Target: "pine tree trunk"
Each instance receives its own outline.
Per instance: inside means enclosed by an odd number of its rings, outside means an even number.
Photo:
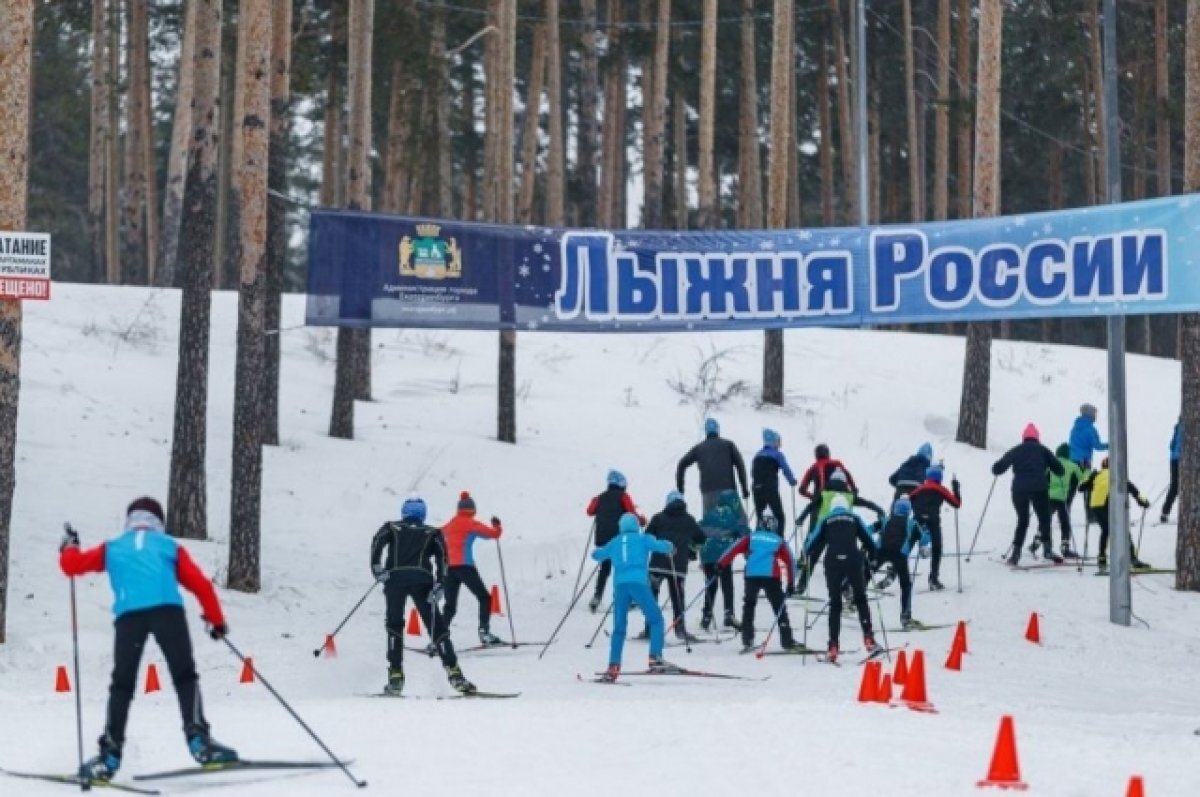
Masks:
[[[595,226],[598,222],[597,199],[597,153],[599,145],[600,130],[596,99],[599,95],[599,66],[596,41],[597,15],[597,0],[581,0],[579,5],[581,24],[580,79],[578,110],[579,116],[576,163],[577,181],[575,223],[580,226]]]
[[[788,120],[790,124],[788,170],[787,228],[798,229],[803,226],[802,215],[801,182],[802,180],[799,151],[796,143],[801,140],[802,125],[808,123],[800,119],[800,110],[799,95],[794,78],[789,78],[789,88],[788,99],[789,105]],[[794,75],[801,69],[801,59],[794,47],[790,67]],[[795,25],[793,20],[790,26],[793,43],[795,39]]]
[[[620,184],[624,172],[623,163],[624,132],[623,116],[625,72],[622,63],[622,11],[620,3],[611,2],[608,9],[608,50],[606,56],[604,99],[604,123],[602,133],[600,187],[597,223],[601,228],[613,228],[618,224],[614,208],[619,204]]]
[[[382,211],[390,213],[403,213],[407,205],[407,167],[409,160],[408,151],[411,128],[409,121],[411,98],[410,86],[405,77],[401,60],[396,58],[393,63],[389,104],[385,169],[385,185],[382,198]],[[464,216],[471,221],[474,217],[468,213]],[[471,99],[465,95],[464,100]]]
[[[231,289],[236,284],[236,267],[229,263],[231,229],[228,221],[232,176],[231,166],[236,157],[234,147],[237,138],[233,130],[233,119],[237,116],[235,84],[235,69],[237,29],[235,14],[237,10],[237,0],[224,0],[224,24],[221,43],[222,51],[222,67],[219,101],[220,112],[219,121],[221,127],[219,140],[216,227],[216,237],[214,286],[221,290]]]
[[[146,224],[147,181],[144,138],[148,111],[145,102],[148,91],[148,55],[147,51],[148,31],[147,0],[127,0],[128,15],[127,58],[128,80],[125,133],[125,186],[122,225],[122,283],[136,285],[145,284],[147,275]]]
[[[1171,177],[1171,163],[1170,96],[1168,48],[1169,44],[1167,28],[1167,0],[1155,0],[1155,91],[1156,95],[1155,114],[1157,193],[1160,197],[1172,194]]]
[[[499,193],[497,202],[498,220],[502,223],[512,223],[514,219],[513,177],[514,173],[513,157],[515,61],[517,0],[502,0],[501,6],[498,63],[499,68],[498,95],[498,181]],[[497,437],[498,441],[516,444],[517,440],[516,413],[516,356],[516,331],[509,329],[499,332]]]
[[[1179,468],[1180,482],[1179,486],[1180,502],[1176,556],[1176,590],[1200,591],[1200,315],[1193,313],[1181,316],[1179,329],[1182,382],[1181,405],[1182,452]],[[1185,103],[1184,192],[1200,191],[1200,0],[1187,0],[1185,64]]]
[[[840,9],[839,0],[828,0],[830,15],[830,25],[833,33],[836,77],[837,81],[837,105],[839,129],[839,151],[841,158],[844,213],[843,222],[854,223],[858,222],[857,173],[854,143],[855,139],[852,121],[852,100],[850,90],[850,78],[847,63],[846,41]]]
[[[1098,202],[1099,190],[1097,179],[1096,158],[1093,151],[1094,146],[1092,128],[1092,103],[1090,70],[1089,63],[1086,61],[1081,64],[1082,85],[1080,93],[1081,99],[1081,129],[1083,164],[1084,192],[1085,205],[1093,205]]]
[[[879,67],[877,63],[869,67],[868,138],[869,206],[869,218],[877,223],[883,221],[881,196],[883,177],[882,173],[880,111],[879,82]]]
[[[89,138],[88,219],[88,230],[91,241],[92,275],[96,282],[102,281],[105,273],[104,219],[105,179],[105,145],[109,133],[107,125],[108,87],[107,69],[108,65],[107,40],[108,9],[106,0],[93,0],[92,29],[92,54],[90,78],[91,104]]]
[[[827,227],[834,225],[835,192],[831,111],[830,105],[828,49],[827,35],[823,33],[819,48],[819,61],[816,91],[818,116],[819,142],[819,159],[821,179],[821,210],[822,224]]]
[[[770,139],[767,226],[772,229],[784,229],[787,223],[790,137],[792,125],[791,99],[793,4],[792,0],[774,0],[770,98]],[[769,329],[764,334],[762,403],[782,407],[784,399],[784,342],[782,329]]]
[[[641,225],[648,229],[660,229],[665,226],[663,217],[664,197],[664,164],[667,92],[671,27],[671,0],[658,0],[653,57],[643,81],[643,90],[648,92],[643,123],[643,152],[644,206]]]
[[[717,26],[718,0],[702,0],[702,21],[700,47],[699,125],[698,154],[698,227],[703,230],[714,229],[718,224],[716,169],[714,150],[716,94]]]
[[[764,223],[759,131],[758,90],[756,69],[755,14],[755,0],[742,0],[740,80],[739,151],[739,179],[738,226],[744,229],[761,229]]]
[[[938,65],[937,82],[937,100],[935,113],[934,220],[941,221],[949,218],[949,129],[950,125],[949,108],[951,100],[950,94],[951,36],[951,0],[938,0],[937,43],[937,61]]]
[[[268,151],[268,190],[266,257],[266,270],[264,278],[264,335],[263,351],[262,444],[278,446],[281,342],[281,310],[284,273],[288,254],[287,205],[281,195],[286,194],[288,186],[288,149],[291,107],[291,70],[292,4],[275,2],[272,7],[271,75],[270,86],[270,135]]]
[[[199,539],[207,538],[206,469],[207,402],[211,298],[216,234],[218,137],[220,130],[219,110],[222,0],[196,0],[196,37],[193,68],[194,90],[192,125],[183,207],[188,223],[182,227],[180,240],[182,288],[179,347],[167,527],[176,536]]]
[[[120,35],[121,21],[120,0],[107,0],[106,44],[107,64],[105,78],[106,83],[107,107],[106,135],[104,143],[104,249],[105,281],[111,285],[119,285],[121,272],[120,255],[120,218],[122,210],[119,205],[119,157],[118,148],[119,126],[119,87]]]
[[[548,225],[558,227],[565,225],[565,146],[563,120],[562,57],[559,12],[559,0],[545,0],[547,60],[546,64],[549,119],[546,185],[546,206],[545,221]]]
[[[237,80],[242,116],[235,120],[235,128],[242,141],[238,149],[242,159],[235,164],[236,186],[231,205],[231,220],[238,230],[234,254],[239,266],[239,308],[235,374],[228,588],[253,593],[260,591],[263,395],[266,247],[268,232],[268,154],[272,123],[271,101],[275,66],[272,56],[273,0],[240,0]],[[289,28],[283,37],[291,37]]]
[[[188,138],[191,128],[193,81],[192,69],[194,57],[196,3],[189,0],[185,4],[181,51],[177,72],[177,88],[163,209],[161,231],[155,269],[155,284],[161,287],[171,287],[175,285],[177,274],[177,258],[182,211],[184,184],[187,168]]]
[[[453,199],[452,140],[450,135],[451,91],[448,71],[449,65],[446,55],[446,16],[444,0],[439,0],[434,9],[431,38],[431,53],[435,81],[432,94],[434,111],[437,146],[436,150],[437,182],[437,214],[444,219],[453,215]],[[363,400],[369,400],[369,384],[365,396],[359,396]]]
[[[915,73],[912,14],[912,0],[903,0],[902,5],[904,37],[904,62],[907,134],[907,154],[909,197],[909,218],[915,222],[923,220],[923,191],[921,169],[921,151],[918,127],[917,95],[915,85]]]
[[[972,82],[971,61],[972,41],[971,0],[959,0],[958,11],[958,34],[956,60],[957,82],[957,92],[956,111],[958,123],[957,128],[957,184],[958,218],[964,219],[972,217],[972,115],[971,110],[974,93]]]
[[[160,228],[158,216],[159,198],[157,178],[157,162],[155,156],[155,128],[153,122],[154,115],[149,58],[148,52],[145,77],[142,83],[143,105],[144,112],[142,117],[143,133],[141,139],[146,189],[144,212],[145,216],[145,242],[146,273],[143,285],[156,285],[156,277],[158,249],[160,243]]]
[[[678,86],[674,92],[674,97],[672,102],[674,145],[674,193],[675,227],[679,230],[686,230],[688,225],[687,168],[688,162],[686,100],[683,88]]]
[[[1092,150],[1096,165],[1098,199],[1107,196],[1107,187],[1109,183],[1108,167],[1106,153],[1107,126],[1106,121],[1107,110],[1105,105],[1104,80],[1099,4],[1103,0],[1086,0],[1084,14],[1087,21],[1086,26],[1091,45],[1090,52],[1092,85],[1089,87],[1093,98],[1092,105],[1094,112],[1093,128],[1095,132],[1095,148]]]
[[[522,145],[521,174],[517,215],[518,224],[533,224],[535,192],[537,181],[537,159],[540,125],[540,111],[545,69],[545,28],[539,25],[534,32],[524,114],[524,126]]]
[[[1003,0],[982,0],[980,16],[974,178],[974,216],[979,218],[996,216],[999,212],[1000,194],[1000,122],[1001,44]],[[968,325],[962,394],[956,440],[980,448],[986,448],[990,389],[991,327],[985,321]]]
[[[2,0],[0,17],[0,107],[6,111],[0,114],[0,231],[22,231],[26,229],[26,210],[28,175],[32,45],[34,36],[32,0]],[[21,301],[0,300],[0,645],[6,641],[10,538],[15,480],[22,321]]]

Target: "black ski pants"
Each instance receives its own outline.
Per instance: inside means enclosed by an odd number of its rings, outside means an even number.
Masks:
[[[1099,552],[1098,556],[1099,560],[1106,563],[1108,558],[1109,527],[1108,506],[1100,508],[1089,508],[1090,517],[1100,528]],[[1131,562],[1138,558],[1131,534],[1130,541]]]
[[[411,597],[422,623],[429,633],[444,666],[453,668],[458,662],[442,612],[429,600],[433,585],[431,581],[407,581],[394,575],[385,583],[386,615],[385,622],[388,638],[387,656],[390,669],[403,670],[403,662],[406,600]]]
[[[1052,550],[1050,502],[1047,489],[1041,490],[1012,490],[1012,502],[1017,515],[1017,521],[1013,543],[1014,549],[1019,551],[1024,545],[1030,520],[1030,507],[1036,516],[1038,525],[1038,534],[1047,550]]]
[[[762,519],[764,510],[769,508],[777,522],[777,530],[782,536],[790,521],[784,513],[781,496],[777,486],[753,490],[753,498],[758,527],[762,528]]]
[[[784,591],[778,579],[767,577],[746,577],[744,587],[744,600],[742,616],[742,641],[747,646],[754,644],[754,620],[759,592],[765,593],[774,613],[780,617],[778,623],[781,644],[785,649],[794,646],[794,637],[787,611]]]
[[[208,732],[208,725],[204,717],[198,680],[185,613],[182,606],[165,605],[123,614],[115,620],[114,663],[106,719],[105,734],[118,750],[123,747],[130,705],[134,695],[141,658],[148,636],[153,635],[166,660],[180,708],[185,736]]]
[[[829,598],[829,645],[839,645],[842,605],[842,587],[847,581],[853,593],[853,599],[859,618],[864,637],[873,635],[869,606],[866,595],[863,560],[861,554],[833,556],[826,552],[825,561],[825,570],[826,582]]]
[[[602,599],[604,592],[606,586],[612,570],[612,563],[610,559],[606,559],[601,562],[598,572],[594,594],[597,599]]]
[[[653,573],[650,579],[650,589],[657,602],[661,585],[666,582],[673,613],[673,628],[678,632],[685,630],[685,624],[684,611],[685,607],[684,590],[684,584],[685,574],[669,574]]]
[[[1066,546],[1070,544],[1072,534],[1069,506],[1071,501],[1056,500],[1052,499],[1049,501],[1052,514],[1058,518],[1061,534],[1061,545]]]
[[[878,554],[877,567],[887,564],[892,565],[901,589],[901,601],[902,617],[911,617],[912,591],[912,580],[908,565],[908,559],[901,551],[897,550],[883,550]]]
[[[445,582],[444,605],[442,613],[445,628],[449,628],[457,612],[459,592],[461,586],[466,586],[479,602],[478,617],[479,629],[489,629],[490,621],[490,594],[483,582],[477,568],[473,565],[449,566]]]
[[[1170,463],[1170,479],[1168,491],[1161,512],[1164,517],[1169,515],[1178,495],[1179,473],[1179,460],[1172,460]]]
[[[921,524],[930,534],[932,553],[929,576],[930,580],[939,580],[940,566],[943,554],[943,536],[940,521],[940,516],[934,516],[923,516],[918,518]]]
[[[719,585],[722,595],[725,614],[732,614],[734,607],[734,595],[733,574],[731,568],[718,568],[715,563],[701,565],[706,581],[705,594],[703,606],[703,612],[710,615],[713,611],[717,590]]]

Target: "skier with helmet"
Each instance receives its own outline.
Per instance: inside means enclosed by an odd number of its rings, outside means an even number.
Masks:
[[[478,539],[500,540],[502,529],[499,518],[492,516],[490,526],[476,519],[476,503],[468,491],[462,491],[456,509],[456,516],[441,528],[448,558],[443,617],[445,626],[448,630],[457,612],[459,591],[461,586],[466,586],[478,601],[478,632],[481,645],[502,645],[504,641],[490,632],[491,602],[489,593],[481,578],[473,557],[473,544]]]
[[[1070,459],[1082,468],[1085,473],[1090,472],[1093,455],[1097,452],[1109,451],[1109,445],[1101,441],[1100,436],[1096,428],[1097,408],[1089,403],[1083,403],[1080,408],[1080,414],[1073,423],[1069,436]]]
[[[731,441],[721,437],[719,423],[713,418],[707,418],[704,423],[705,439],[691,448],[678,462],[676,472],[676,490],[682,494],[685,490],[685,477],[687,469],[695,463],[699,469],[702,510],[706,512],[715,506],[719,495],[725,490],[735,489],[735,477],[741,488],[742,500],[750,497],[744,461],[736,445]]]
[[[889,478],[889,483],[895,490],[893,502],[902,495],[907,495],[921,485],[925,479],[928,470],[933,464],[933,449],[930,443],[926,442],[921,445],[916,453],[905,460]]]
[[[447,576],[445,543],[440,530],[426,523],[427,507],[422,498],[413,496],[403,502],[400,520],[384,523],[373,537],[371,548],[371,569],[377,580],[383,583],[386,602],[387,655],[389,666],[385,695],[399,697],[405,682],[403,667],[405,603],[411,598],[447,673],[448,681],[455,690],[464,694],[475,693],[476,687],[465,678],[459,666],[447,625],[437,603]]]
[[[598,549],[603,547],[617,536],[619,520],[626,513],[633,514],[643,526],[647,520],[638,512],[632,497],[626,492],[627,484],[626,476],[614,469],[609,469],[606,479],[607,486],[605,491],[593,497],[586,508],[587,515],[594,518],[593,535],[593,544]],[[601,563],[593,595],[588,605],[591,612],[595,613],[603,600],[604,591],[612,569],[611,559],[605,559]]]
[[[769,508],[777,522],[781,535],[786,527],[784,511],[777,478],[781,472],[790,486],[794,487],[798,484],[781,449],[782,439],[778,432],[769,428],[762,431],[763,447],[752,459],[751,470],[752,493],[757,520],[761,526],[764,512]]]
[[[741,538],[726,551],[716,563],[721,570],[728,570],[734,558],[739,555],[746,556],[744,598],[741,631],[744,653],[753,650],[754,641],[756,604],[760,592],[765,593],[773,611],[777,615],[782,649],[788,651],[797,648],[786,608],[785,591],[780,579],[786,580],[788,593],[794,591],[794,563],[792,553],[779,531],[778,521],[768,510],[763,516],[758,530]]]
[[[825,564],[826,583],[829,597],[828,617],[829,633],[827,660],[835,664],[839,654],[840,625],[843,602],[842,585],[848,581],[863,633],[864,648],[870,657],[879,651],[874,638],[871,617],[865,589],[865,563],[860,547],[866,550],[869,558],[875,558],[877,547],[863,521],[851,511],[850,501],[843,495],[837,495],[830,501],[830,513],[820,521],[805,545],[805,553],[813,563],[828,549]]]
[[[929,545],[929,533],[923,529],[914,516],[912,504],[907,496],[902,495],[896,499],[891,513],[882,525],[879,534],[879,548],[873,568],[877,569],[884,564],[890,565],[890,573],[877,587],[885,590],[893,578],[899,579],[901,591],[901,626],[906,629],[913,627],[912,612],[912,582],[907,560],[914,544]]]
[[[939,466],[932,466],[927,470],[924,482],[907,495],[916,521],[926,529],[931,539],[932,556],[928,583],[931,591],[939,591],[945,588],[939,579],[940,567],[943,550],[943,541],[940,515],[943,504],[948,504],[955,509],[961,508],[961,493],[959,481],[955,477],[951,483],[952,490],[947,490],[943,485],[943,469]],[[925,546],[921,545],[923,554]]]
[[[995,476],[1001,475],[1011,468],[1013,472],[1011,489],[1013,505],[1017,515],[1017,520],[1013,543],[1007,562],[1011,568],[1018,566],[1030,519],[1030,507],[1037,517],[1038,535],[1042,540],[1046,557],[1058,564],[1063,564],[1063,557],[1053,550],[1051,538],[1051,516],[1047,471],[1059,476],[1063,475],[1064,469],[1053,452],[1041,444],[1039,431],[1033,423],[1029,423],[1023,431],[1021,443],[1011,449],[992,466],[992,471]]]

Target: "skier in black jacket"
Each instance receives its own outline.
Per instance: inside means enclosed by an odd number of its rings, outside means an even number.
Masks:
[[[705,440],[691,448],[678,462],[676,474],[676,489],[683,494],[686,469],[694,464],[698,465],[700,475],[700,487],[702,498],[702,508],[705,513],[715,506],[719,495],[723,490],[735,489],[735,473],[741,488],[741,498],[746,499],[750,498],[746,470],[742,456],[734,443],[719,436],[720,431],[718,422],[712,417],[704,422]]]
[[[635,514],[644,527],[646,519],[639,513],[631,496],[626,492],[627,480],[623,474],[615,470],[609,470],[607,476],[607,487],[604,492],[592,498],[586,510],[587,514],[595,518],[593,529],[593,543],[596,548],[601,548],[617,536],[620,517],[626,513]],[[605,587],[612,569],[612,561],[606,558],[600,565],[593,597],[589,602],[589,608],[594,614],[602,601]]]
[[[678,639],[691,642],[698,641],[686,631],[684,612],[685,605],[684,584],[690,559],[695,558],[697,549],[708,540],[695,519],[688,511],[683,495],[677,491],[672,491],[667,495],[664,509],[651,518],[644,532],[674,545],[674,554],[654,553],[649,561],[651,590],[657,600],[661,583],[667,584],[674,617],[672,624]]]
[[[933,448],[927,441],[921,445],[916,454],[907,458],[889,478],[889,482],[895,490],[893,502],[902,495],[909,494],[924,482],[928,470],[932,464]]]
[[[859,546],[866,550],[870,559],[877,559],[877,547],[862,520],[850,510],[850,502],[844,495],[832,498],[829,514],[820,521],[805,545],[805,552],[811,562],[819,559],[823,550],[829,549],[825,559],[826,582],[829,598],[828,616],[829,634],[827,657],[830,662],[836,662],[839,651],[839,638],[842,604],[842,589],[844,582],[849,582],[864,638],[864,647],[868,654],[874,654],[876,650],[871,618],[865,590],[865,561]]]
[[[798,482],[781,450],[782,439],[778,432],[771,429],[764,429],[762,434],[763,438],[763,448],[752,458],[751,473],[754,505],[758,523],[762,525],[764,511],[770,509],[779,526],[781,536],[786,529],[784,509],[779,490],[778,477],[781,472],[790,486],[795,487]]]
[[[1052,451],[1040,443],[1038,428],[1030,422],[1024,429],[1021,443],[1010,450],[992,466],[993,475],[1000,476],[1011,467],[1013,471],[1012,488],[1012,502],[1017,514],[1017,521],[1011,553],[1007,561],[1009,565],[1015,567],[1019,562],[1029,523],[1031,505],[1038,521],[1038,533],[1046,552],[1046,556],[1058,564],[1064,562],[1063,557],[1054,551],[1051,542],[1051,517],[1047,471],[1061,476],[1065,470]]]
[[[388,635],[388,681],[383,693],[399,697],[404,686],[403,657],[404,614],[406,599],[411,597],[441,659],[452,687],[461,693],[470,694],[477,688],[464,677],[458,665],[456,654],[437,604],[446,574],[446,557],[443,539],[439,529],[425,524],[427,506],[420,497],[411,497],[403,502],[400,521],[386,523],[375,533],[371,547],[371,569],[378,581],[383,582],[387,608],[385,623]]]

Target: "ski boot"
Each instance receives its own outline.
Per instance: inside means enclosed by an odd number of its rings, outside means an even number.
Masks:
[[[1152,569],[1152,565],[1139,559],[1136,556],[1131,559],[1131,570],[1147,570]]]
[[[1161,525],[1169,523],[1169,516],[1165,513],[1160,515],[1159,524]]]
[[[389,669],[387,683],[383,689],[383,694],[388,696],[397,697],[401,696],[405,681],[405,677],[403,671],[399,669]]]
[[[1040,548],[1041,544],[1041,539],[1035,538],[1031,543],[1028,550],[1032,555],[1036,557]]]
[[[435,643],[431,642],[424,647],[424,653],[431,658],[435,657],[438,653],[437,647]]]
[[[1060,552],[1063,559],[1077,559],[1081,558],[1079,554],[1072,549],[1069,542],[1063,542],[1060,548]]]
[[[633,637],[636,640],[640,640],[644,641],[650,638],[649,630],[645,628]]]
[[[677,674],[682,672],[682,668],[659,657],[650,656],[648,663],[648,672],[655,674]]]
[[[896,579],[896,574],[894,566],[889,565],[887,571],[882,579],[881,579],[874,585],[875,589],[882,591],[887,589]]]
[[[615,682],[619,676],[620,670],[619,664],[610,664],[604,673],[599,676],[598,680],[602,682],[609,683]]]
[[[593,614],[597,612],[601,602],[601,597],[598,593],[591,598],[588,604],[589,609]]]
[[[121,750],[106,734],[99,739],[99,751],[97,755],[83,763],[79,770],[79,777],[84,780],[104,783],[109,781],[119,769],[121,762]]]
[[[1108,567],[1107,560],[1105,556],[1100,556],[1097,561],[1097,568],[1098,570],[1097,575],[1106,575],[1108,571]]]
[[[675,632],[675,636],[679,641],[687,643],[696,643],[700,641],[699,638],[687,632],[687,630],[681,625],[676,627]]]
[[[724,627],[740,632],[742,629],[742,625],[735,617],[732,611],[726,611],[724,615],[723,624]]]
[[[504,640],[492,634],[488,628],[479,628],[479,639],[481,644],[486,646],[501,645],[505,644]]]
[[[1048,540],[1044,544],[1045,551],[1044,552],[1044,559],[1052,561],[1056,564],[1064,564],[1064,557],[1053,550],[1052,545]]]
[[[458,665],[445,667],[450,685],[458,692],[465,695],[473,694],[476,690],[476,686],[466,679]]]
[[[710,609],[703,610],[700,626],[705,632],[713,630],[714,622],[713,614]]]
[[[839,654],[839,649],[837,643],[832,642],[827,646],[826,657],[826,661],[832,664],[838,663],[837,662]]]
[[[1020,553],[1019,549],[1014,549],[1012,553],[1006,561],[1007,565],[1010,567],[1018,567],[1020,560]]]
[[[207,766],[235,762],[239,759],[237,752],[233,749],[213,740],[207,729],[196,726],[192,726],[188,733],[188,748],[194,760],[202,766]]]
[[[900,620],[902,629],[907,631],[912,629],[918,627],[918,623],[914,621],[910,613],[906,612],[901,614]]]
[[[932,592],[945,590],[944,586],[936,576],[931,576],[928,582],[930,591]]]
[[[864,649],[868,656],[869,657],[873,657],[882,651],[875,640],[873,634],[869,633],[864,635]]]

